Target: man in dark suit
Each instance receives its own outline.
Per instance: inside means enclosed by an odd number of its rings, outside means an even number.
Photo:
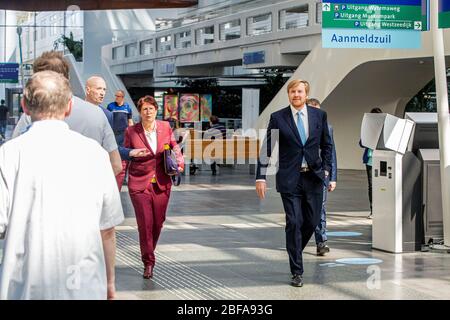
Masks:
[[[302,80],[293,80],[288,84],[287,89],[290,105],[283,109],[272,114],[269,123],[267,132],[258,161],[256,176],[256,190],[260,199],[265,198],[266,186],[266,174],[273,147],[277,142],[279,147],[279,154],[278,169],[276,175],[276,189],[281,195],[286,216],[286,244],[292,276],[291,285],[298,287],[303,286],[303,267],[302,252],[320,221],[323,196],[323,188],[331,171],[332,151],[332,144],[328,128],[326,112],[306,105],[306,101],[309,91],[309,82]]]

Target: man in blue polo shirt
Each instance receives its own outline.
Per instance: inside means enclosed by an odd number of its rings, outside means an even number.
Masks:
[[[124,102],[124,97],[125,95],[123,90],[117,90],[115,94],[115,101],[109,104],[106,108],[112,113],[113,117],[113,121],[112,128],[114,132],[118,145],[122,146],[124,139],[124,133],[127,127],[133,125],[132,114],[131,108],[128,104]]]

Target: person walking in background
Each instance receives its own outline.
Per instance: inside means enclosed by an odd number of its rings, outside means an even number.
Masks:
[[[323,256],[331,250],[326,243],[327,239],[326,230],[326,204],[328,192],[332,192],[336,188],[337,180],[337,160],[335,147],[333,135],[333,127],[328,123],[328,128],[332,144],[333,144],[332,153],[332,163],[331,170],[328,181],[325,183],[323,191],[323,199],[321,216],[319,225],[315,229],[316,252],[318,256]],[[307,105],[320,109],[320,104],[319,100],[313,98],[307,99]]]
[[[104,113],[112,129],[113,127],[113,117],[112,113],[101,105],[103,103],[106,92],[106,82],[102,77],[98,76],[92,76],[87,79],[85,88],[86,94],[86,101],[91,103],[99,107]]]
[[[213,115],[210,118],[210,128],[205,132],[204,136],[204,140],[207,140],[212,139],[210,140],[219,139],[226,139],[226,127],[219,123],[219,119],[217,116]],[[213,161],[210,166],[211,168],[212,174],[213,176],[217,175],[217,165],[216,161]]]
[[[368,181],[368,194],[370,206],[370,213],[367,218],[372,220],[372,166],[372,160],[373,150],[362,145],[361,141],[360,139],[359,144],[359,145],[364,148],[365,148],[363,155],[363,163],[365,164],[366,168],[367,175]],[[380,108],[376,107],[369,112],[372,113],[383,113],[383,112]]]
[[[132,126],[133,124],[131,107],[124,100],[125,94],[123,90],[117,90],[115,94],[115,101],[108,104],[107,108],[112,114],[112,128],[116,137],[116,141],[119,146],[123,146],[124,134],[125,131],[128,126]]]
[[[115,295],[115,227],[124,220],[120,197],[108,155],[97,142],[69,129],[68,124],[62,121],[72,110],[72,95],[67,77],[52,71],[41,71],[32,76],[24,89],[22,104],[24,111],[32,118],[32,125],[26,133],[5,143],[0,149],[0,234],[5,236],[4,250],[0,268],[0,299],[112,299]]]
[[[319,225],[323,199],[323,187],[327,180],[331,170],[332,144],[328,128],[326,112],[306,105],[306,101],[311,87],[307,81],[295,79],[289,82],[287,86],[287,91],[290,105],[278,111],[271,114],[266,136],[258,159],[256,177],[256,191],[259,198],[264,200],[266,191],[266,175],[273,146],[278,142],[279,153],[278,170],[276,176],[276,189],[280,193],[286,215],[286,244],[292,277],[291,285],[297,287],[303,286],[303,262],[302,253],[315,229]]]
[[[124,146],[128,148],[145,148],[150,150],[150,155],[128,161],[124,171],[129,170],[128,187],[130,196],[135,212],[138,228],[141,256],[144,267],[143,277],[147,279],[153,277],[153,270],[156,261],[154,252],[166,217],[166,212],[170,196],[172,181],[171,177],[165,173],[164,157],[163,153],[166,145],[170,146],[177,155],[177,163],[181,172],[184,168],[184,160],[168,122],[156,120],[158,106],[156,100],[151,96],[145,96],[139,99],[137,106],[141,119],[139,123],[130,127],[125,131]]]
[[[0,140],[2,140],[6,138],[5,136],[7,123],[9,113],[9,109],[8,108],[5,104],[5,100],[3,99],[1,99],[0,110]]]
[[[102,110],[105,115],[107,119],[111,129],[113,129],[114,124],[113,113],[100,105],[103,103],[107,88],[106,83],[102,77],[96,76],[91,76],[86,82],[86,101],[98,107]],[[121,169],[116,176],[117,182],[120,188],[124,178],[121,174],[123,170],[125,164],[120,160],[129,160],[133,157],[140,157],[148,155],[148,150],[144,149],[136,149],[124,148],[122,144],[117,143],[117,135],[114,134],[118,148],[118,159],[115,159],[116,163],[119,160]]]

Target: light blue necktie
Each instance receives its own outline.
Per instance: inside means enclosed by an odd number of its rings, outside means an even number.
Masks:
[[[300,112],[301,111],[297,112],[297,128],[303,145],[305,145],[306,139],[306,135],[304,125],[302,120],[300,116]]]

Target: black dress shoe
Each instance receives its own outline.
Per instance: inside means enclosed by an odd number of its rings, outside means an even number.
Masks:
[[[146,266],[144,269],[143,277],[144,279],[148,279],[153,277],[153,266]]]
[[[321,244],[317,245],[317,256],[324,256],[325,254],[330,252],[330,248],[324,243],[319,243]]]
[[[302,275],[294,275],[291,280],[291,285],[295,287],[302,287],[303,285],[303,280]]]

